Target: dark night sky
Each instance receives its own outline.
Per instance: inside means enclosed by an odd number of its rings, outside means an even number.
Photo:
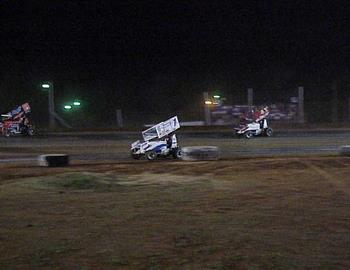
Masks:
[[[134,1],[3,1],[1,3],[1,74],[0,91],[10,100],[17,101],[19,94],[38,103],[41,98],[36,87],[40,81],[49,79],[55,82],[58,98],[69,98],[72,94],[94,102],[97,107],[102,105],[147,110],[186,109],[206,90],[219,89],[228,95],[235,91],[251,86],[258,90],[271,89],[285,94],[288,90],[301,84],[308,86],[311,97],[326,94],[331,82],[347,72],[350,48],[349,23],[350,14],[347,2],[325,1]],[[155,102],[160,102],[160,94],[167,105],[149,106]],[[9,106],[6,102],[0,100],[0,106]]]

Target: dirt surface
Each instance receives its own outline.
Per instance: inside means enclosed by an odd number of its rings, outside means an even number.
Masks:
[[[201,133],[183,134],[178,135],[178,140],[180,147],[193,146],[215,146],[219,147],[221,157],[227,159],[241,157],[284,156],[288,155],[293,156],[303,156],[338,155],[339,148],[344,145],[350,145],[350,132],[340,133],[327,131],[326,133],[293,133],[277,134],[271,138],[261,137],[256,137],[249,140],[233,137],[233,133],[223,133],[215,132],[204,134]],[[130,144],[134,141],[141,138],[139,133],[126,135],[120,134],[94,134],[84,133],[79,136],[67,135],[66,136],[60,135],[44,137],[23,138],[17,137],[8,139],[4,138],[0,138],[0,164],[5,163],[15,163],[36,164],[38,155],[43,154],[53,154],[60,153],[69,154],[72,161],[96,162],[101,160],[110,162],[130,160]]]
[[[183,269],[350,269],[350,157],[279,157],[275,158],[246,158],[208,162],[157,161],[153,162],[129,162],[89,165],[75,164],[66,168],[45,168],[30,166],[0,165],[0,269]]]

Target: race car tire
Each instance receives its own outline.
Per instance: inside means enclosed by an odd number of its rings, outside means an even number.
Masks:
[[[65,154],[49,154],[45,155],[42,155],[38,156],[38,164],[39,166],[48,167],[64,167],[69,165],[69,156]]]
[[[254,134],[253,133],[252,131],[247,131],[244,133],[244,137],[247,139],[248,139],[252,138]]]
[[[35,131],[33,128],[29,128],[27,133],[29,137],[30,136],[34,136],[35,132]]]
[[[265,130],[265,136],[270,137],[273,135],[273,129],[269,127]]]
[[[13,132],[9,130],[5,130],[4,135],[7,139],[8,138],[12,136],[13,134]]]
[[[150,151],[146,153],[146,158],[151,161],[156,159],[157,155],[156,152],[152,151]]]
[[[179,148],[175,148],[173,152],[173,157],[176,159],[181,159],[183,154],[182,149]]]
[[[22,135],[25,136],[33,136],[35,132],[33,128],[29,127],[30,128],[26,128],[22,130]]]
[[[193,146],[191,147],[183,147],[182,150],[182,154],[181,159],[187,161],[195,161],[214,160],[218,160],[219,158],[219,151],[218,147],[214,146]]]
[[[343,156],[350,156],[350,145],[344,145],[346,146],[341,146],[339,150],[339,154]]]

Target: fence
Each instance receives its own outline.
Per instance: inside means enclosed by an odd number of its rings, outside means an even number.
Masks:
[[[235,125],[243,115],[247,116],[251,111],[261,107],[268,106],[270,111],[269,119],[272,120],[296,123],[304,123],[304,87],[297,87],[299,88],[289,90],[287,95],[271,95],[272,90],[260,91],[256,97],[252,88],[247,88],[247,96],[246,103],[237,105],[238,104],[231,105],[225,104],[221,97],[217,96],[210,97],[210,96],[206,91],[203,95],[205,106],[205,121],[207,125]]]
[[[304,90],[301,86],[295,88],[276,91],[272,89],[242,89],[226,95],[222,94],[221,100],[214,100],[214,104],[205,105],[203,100],[205,96],[198,94],[197,98],[193,103],[192,108],[188,109],[161,111],[150,112],[146,111],[130,111],[137,108],[113,108],[97,109],[93,110],[87,106],[76,112],[56,111],[63,119],[75,128],[115,128],[119,127],[130,128],[139,128],[147,124],[157,123],[176,115],[179,117],[180,122],[186,122],[203,121],[208,125],[233,125],[241,114],[253,108],[262,105],[267,105],[270,109],[270,119],[274,121],[280,121],[290,123],[301,123],[305,121],[310,123],[323,122],[350,121],[350,100],[349,93],[346,92],[336,95],[330,89],[327,95],[316,95],[314,90],[311,95],[306,88],[304,97]],[[40,105],[33,103],[32,110],[33,121],[36,126],[47,127],[48,121],[47,104],[40,104]],[[211,98],[208,92],[205,98]]]

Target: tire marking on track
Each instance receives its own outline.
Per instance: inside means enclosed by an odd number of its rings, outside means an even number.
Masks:
[[[332,174],[316,165],[311,163],[312,162],[305,162],[303,163],[309,167],[309,168],[318,173],[321,177],[334,185],[336,189],[350,196],[350,191],[349,187],[345,184],[344,185],[344,181],[343,181],[333,174]]]
[[[15,163],[13,164],[17,163],[30,162],[34,162],[38,159],[34,158],[13,158],[9,159],[0,159],[0,163]]]

